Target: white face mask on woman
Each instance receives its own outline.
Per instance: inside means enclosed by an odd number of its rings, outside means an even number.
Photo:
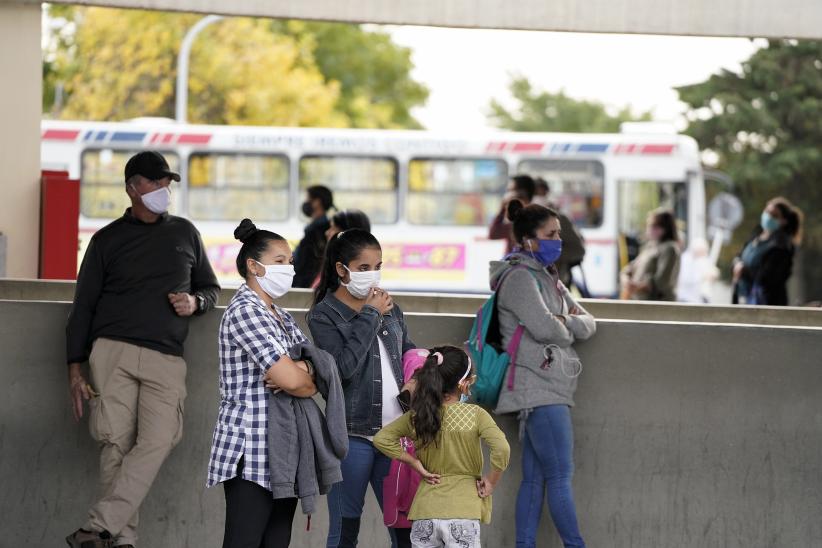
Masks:
[[[140,196],[145,207],[152,213],[156,215],[160,215],[168,211],[171,201],[171,193],[169,187],[163,187],[147,193]]]
[[[352,272],[347,266],[343,266],[349,273],[350,280],[348,284],[341,282],[341,283],[355,299],[365,299],[372,288],[378,287],[381,281],[381,271],[377,270]]]
[[[293,279],[295,272],[293,265],[264,265],[258,261],[254,261],[265,268],[265,275],[261,277],[256,275],[256,279],[263,291],[273,299],[276,299],[284,295],[292,286]]]

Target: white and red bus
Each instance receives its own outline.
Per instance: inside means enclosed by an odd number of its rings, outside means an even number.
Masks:
[[[172,186],[173,200],[172,213],[190,218],[201,232],[213,265],[223,283],[240,282],[233,266],[239,244],[232,238],[233,229],[244,216],[296,243],[307,220],[299,213],[305,187],[322,183],[333,190],[338,208],[360,208],[371,218],[374,233],[384,245],[385,285],[393,289],[459,292],[488,291],[488,262],[503,255],[504,242],[488,240],[488,225],[498,212],[508,177],[519,172],[542,177],[551,185],[550,197],[576,224],[585,238],[587,251],[583,267],[589,290],[593,296],[609,297],[617,294],[621,236],[642,234],[647,213],[660,205],[674,209],[686,237],[705,237],[705,191],[698,149],[694,139],[673,133],[649,133],[639,124],[628,134],[569,134],[492,132],[466,135],[411,131],[184,125],[161,119],[142,119],[121,123],[46,121],[42,123],[42,169],[64,170],[81,181],[80,228],[81,254],[90,234],[122,214],[129,203],[123,188],[123,168],[129,155],[146,148],[160,150],[183,179]]]

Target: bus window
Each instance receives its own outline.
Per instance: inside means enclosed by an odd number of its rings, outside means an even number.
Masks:
[[[620,180],[618,184],[619,201],[618,220],[619,233],[627,238],[628,246],[628,258],[632,259],[638,251],[639,242],[644,239],[647,217],[650,212],[658,208],[666,208],[674,211],[680,235],[685,242],[687,230],[687,185],[683,182],[664,182],[641,180]]]
[[[408,181],[409,190],[407,205],[407,215],[409,222],[416,224],[433,225],[488,225],[498,211],[501,197],[507,184],[508,170],[506,161],[494,159],[413,159],[409,162]]]
[[[335,206],[341,210],[352,208],[359,209],[366,213],[373,224],[387,224],[397,222],[398,189],[397,177],[398,173],[397,163],[394,159],[383,157],[327,156],[310,155],[302,157],[299,164],[299,182],[301,191],[313,185],[324,185],[333,191]]]
[[[549,201],[553,203],[579,227],[591,228],[601,226],[603,219],[604,170],[601,162],[590,160],[553,160],[532,159],[519,162],[518,173],[528,174],[535,178],[542,177],[549,185]]]
[[[237,220],[247,217],[257,221],[275,221],[287,219],[288,213],[288,159],[281,155],[218,153],[193,153],[189,160],[188,206],[190,218],[200,220]]]
[[[112,219],[122,216],[124,212],[132,203],[125,191],[124,172],[125,165],[130,158],[139,151],[134,150],[90,149],[82,152],[81,165],[80,209],[82,215],[89,218]],[[179,203],[179,183],[172,183],[170,187],[172,194],[170,213],[176,214]],[[179,172],[179,158],[176,153],[161,151],[172,171]]]

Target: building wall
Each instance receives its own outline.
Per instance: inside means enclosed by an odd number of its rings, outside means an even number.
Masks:
[[[583,2],[572,0],[522,0],[513,4],[503,0],[419,0],[412,2],[387,2],[383,0],[302,0],[298,2],[272,2],[268,0],[236,0],[229,2],[210,0],[60,0],[56,3],[74,3],[150,9],[187,11],[207,13],[379,23],[461,27],[565,31],[724,36],[822,38],[822,4],[816,0],[593,0]]]
[[[40,121],[41,115],[41,9],[39,3],[21,4],[0,1],[0,164],[0,232],[6,236],[6,272],[0,271],[0,277],[36,277],[38,272],[39,228]]]
[[[818,403],[822,387],[822,329],[612,321],[604,320],[593,340],[577,345],[584,364],[573,412],[576,440],[576,496],[582,530],[589,546],[634,548],[689,547],[817,546],[822,536],[822,490],[818,489],[822,470],[822,408]],[[68,304],[0,301],[0,382],[5,394],[0,400],[0,511],[4,525],[3,540],[10,546],[55,546],[82,521],[94,495],[97,457],[85,423],[75,424],[68,409],[64,359],[64,328]],[[194,319],[187,344],[188,382],[184,438],[163,468],[142,510],[140,529],[144,547],[220,547],[223,527],[223,496],[220,488],[204,490],[207,459],[218,402],[216,334],[220,311]],[[497,417],[513,446],[511,465],[494,496],[494,524],[484,528],[484,547],[506,547],[514,545],[514,499],[521,475],[516,423],[512,417]],[[420,347],[445,342],[461,344],[467,334],[471,318],[412,314],[408,316],[410,334]],[[328,515],[321,500],[309,533],[299,512],[294,524],[294,546],[323,547]],[[385,533],[370,493],[360,541],[362,546],[385,546]],[[560,547],[544,508],[539,547]]]

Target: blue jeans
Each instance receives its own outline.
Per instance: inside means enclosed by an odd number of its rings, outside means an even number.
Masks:
[[[390,471],[391,460],[374,448],[373,444],[365,438],[349,436],[349,450],[346,458],[341,462],[343,481],[334,485],[327,497],[329,512],[329,531],[327,539],[327,548],[337,548],[340,542],[343,518],[359,519],[363,512],[366,491],[370,483],[381,509],[383,505],[383,481]],[[388,529],[392,547],[396,548],[394,529]]]
[[[569,407],[564,404],[536,407],[527,419],[523,444],[522,469],[523,477],[517,497],[516,510],[516,548],[534,548],[547,486],[547,499],[549,511],[565,548],[584,548],[585,544],[579,532],[571,482],[574,470],[573,457],[573,432]]]

